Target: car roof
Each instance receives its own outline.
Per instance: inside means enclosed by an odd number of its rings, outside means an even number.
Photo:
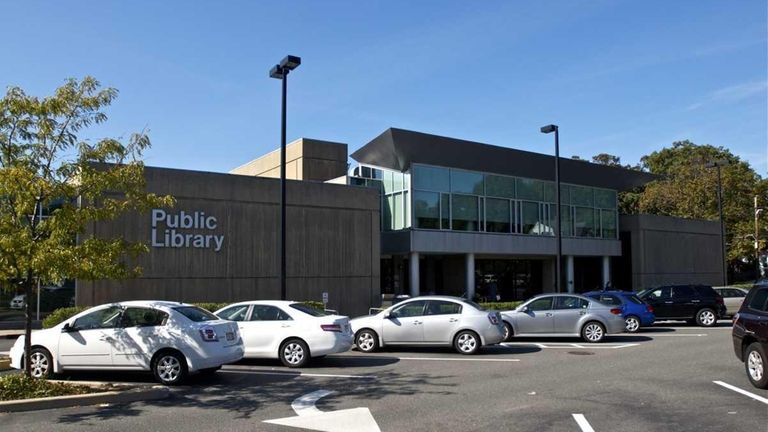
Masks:
[[[464,298],[451,296],[431,295],[426,296],[420,296],[404,299],[397,304],[404,302],[414,300],[445,300],[449,301],[468,302],[468,300]]]
[[[590,295],[603,294],[622,295],[626,296],[635,295],[636,293],[631,291],[611,290],[607,290],[603,291],[592,291],[580,294],[586,296]]]
[[[193,305],[181,302],[175,302],[164,300],[133,300],[131,301],[127,301],[111,303],[111,304],[129,307],[131,306],[140,307],[163,307],[170,308],[182,306],[193,306]]]
[[[228,308],[233,306],[248,305],[262,305],[283,306],[287,306],[293,304],[300,303],[300,302],[289,300],[250,300],[248,301],[243,301],[235,303],[229,304],[221,309]]]

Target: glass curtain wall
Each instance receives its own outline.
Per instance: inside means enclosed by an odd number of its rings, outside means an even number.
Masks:
[[[351,172],[350,184],[379,188],[382,197],[381,210],[381,227],[383,231],[400,230],[411,227],[410,175],[409,173],[405,173],[362,165],[360,165]]]

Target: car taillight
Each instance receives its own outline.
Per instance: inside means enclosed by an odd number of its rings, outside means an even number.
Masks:
[[[323,331],[342,332],[342,328],[341,325],[337,324],[333,324],[329,325],[322,325],[320,326]]]
[[[204,327],[199,330],[201,336],[204,342],[215,342],[219,340],[215,331],[212,327]]]
[[[499,321],[498,317],[496,313],[489,313],[488,316],[488,318],[491,324],[494,325],[498,325],[499,323]]]
[[[615,315],[621,315],[622,313],[622,309],[620,308],[614,308],[610,309],[610,312]]]
[[[647,304],[646,310],[647,308],[647,312],[652,313],[654,313],[654,310],[652,306],[648,305]]]

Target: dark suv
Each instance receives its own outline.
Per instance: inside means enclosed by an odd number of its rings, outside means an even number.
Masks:
[[[768,373],[765,368],[768,363],[768,286],[755,286],[747,295],[739,311],[734,317],[732,336],[735,353],[738,359],[744,362],[748,379],[756,388],[768,389]]]
[[[657,320],[671,319],[676,320],[686,320],[691,323],[695,323],[701,326],[708,327],[714,326],[719,318],[725,317],[726,311],[723,299],[711,286],[701,285],[671,285],[648,289],[637,294],[642,300],[652,306]]]

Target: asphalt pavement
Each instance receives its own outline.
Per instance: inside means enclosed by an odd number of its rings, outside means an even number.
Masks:
[[[717,328],[703,328],[672,323],[659,325],[637,334],[611,337],[601,344],[587,344],[575,339],[528,339],[486,349],[478,356],[461,356],[448,349],[393,349],[373,354],[362,354],[355,351],[318,360],[308,368],[294,371],[270,360],[249,360],[225,367],[213,377],[194,376],[186,385],[174,388],[171,399],[117,406],[80,407],[19,414],[0,414],[2,431],[54,430],[61,431],[175,431],[204,430],[251,431],[296,431],[291,425],[324,430],[438,431],[504,430],[527,431],[768,431],[768,392],[750,386],[741,363],[733,355],[729,323],[724,322]],[[151,382],[151,376],[139,374],[90,373],[73,375],[72,380],[110,380]]]

